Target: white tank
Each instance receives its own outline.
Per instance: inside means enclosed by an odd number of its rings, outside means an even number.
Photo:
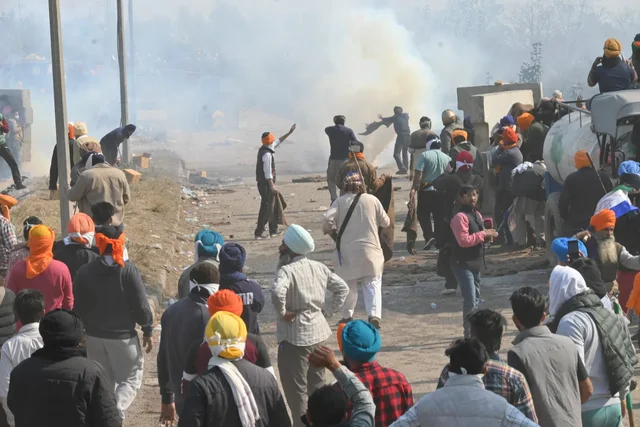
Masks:
[[[576,171],[574,159],[574,156],[577,151],[584,150],[590,154],[596,168],[600,168],[599,161],[599,148],[596,134],[591,129],[591,115],[585,113],[573,112],[553,124],[544,141],[543,156],[547,170],[558,183],[563,184],[566,177],[571,173]]]

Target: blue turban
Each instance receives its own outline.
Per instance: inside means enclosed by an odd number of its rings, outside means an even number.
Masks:
[[[246,259],[246,250],[240,245],[236,243],[226,243],[219,252],[220,266],[219,270],[221,274],[233,273],[241,271],[244,266]]]
[[[513,116],[512,115],[509,115],[502,117],[500,121],[500,126],[502,127],[511,126],[515,125],[515,121]]]
[[[291,224],[287,230],[283,239],[285,244],[294,254],[305,255],[315,250],[314,240],[308,231],[304,228],[295,224]]]
[[[552,243],[552,250],[557,257],[561,262],[566,262],[568,254],[568,242],[577,240],[575,239],[561,237],[563,238],[556,238]],[[580,252],[586,257],[588,256],[588,252],[586,247],[582,241],[578,241],[578,247]]]
[[[355,320],[347,323],[342,332],[342,350],[344,355],[350,359],[357,362],[371,362],[379,351],[381,347],[381,338],[379,333],[375,326],[362,320]]]
[[[224,243],[224,239],[222,235],[214,231],[205,229],[198,232],[195,238],[196,252],[197,258],[201,257],[205,257],[218,259],[219,252]]]
[[[623,162],[622,162],[619,167],[618,175],[621,176],[624,174],[633,174],[640,175],[640,163],[637,162],[632,160],[628,160]]]

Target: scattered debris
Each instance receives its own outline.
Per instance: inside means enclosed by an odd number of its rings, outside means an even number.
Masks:
[[[149,247],[153,249],[155,249],[162,250],[163,248],[161,244],[160,243],[156,243],[149,246]]]
[[[310,183],[325,182],[326,180],[326,176],[322,176],[318,175],[319,176],[309,177],[295,178],[291,181],[294,183]]]
[[[320,187],[316,190],[318,191],[321,191],[328,190],[328,186],[322,186],[324,187]]]
[[[190,217],[192,218],[186,218],[185,220],[190,223],[197,223],[198,221],[198,219],[196,218]]]

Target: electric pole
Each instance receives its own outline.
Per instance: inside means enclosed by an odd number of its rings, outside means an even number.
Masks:
[[[58,167],[60,202],[60,213],[61,229],[62,235],[66,237],[71,208],[67,196],[67,191],[69,187],[70,163],[69,157],[68,130],[66,110],[66,96],[61,27],[60,22],[60,7],[59,0],[49,0],[50,40],[51,38],[51,57],[53,81],[54,104],[55,108],[56,140]]]
[[[131,122],[135,124],[137,117],[137,108],[136,85],[136,62],[135,51],[134,28],[133,0],[128,0],[128,16],[129,38],[129,55],[130,63],[129,63],[131,82],[130,92],[131,98]]]
[[[121,111],[121,126],[127,126],[129,119],[127,87],[126,70],[125,45],[124,28],[123,5],[123,0],[117,0],[117,41],[120,83]],[[122,160],[121,162],[123,166],[129,166],[131,163],[131,153],[128,138],[123,143]]]

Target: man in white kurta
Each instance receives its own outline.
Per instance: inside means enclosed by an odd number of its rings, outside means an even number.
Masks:
[[[381,311],[382,301],[381,294],[382,274],[385,261],[379,238],[379,227],[384,228],[390,226],[390,220],[379,200],[374,196],[365,193],[360,196],[352,215],[348,222],[341,238],[340,255],[336,249],[333,259],[335,271],[349,286],[350,290],[343,307],[342,322],[346,322],[352,319],[356,307],[358,294],[357,283],[362,281],[365,306],[369,322],[380,328]],[[364,193],[361,177],[358,173],[349,173],[346,178],[342,188],[345,194],[336,200],[324,216],[323,227],[323,233],[335,236],[341,228],[350,207],[358,193]]]

